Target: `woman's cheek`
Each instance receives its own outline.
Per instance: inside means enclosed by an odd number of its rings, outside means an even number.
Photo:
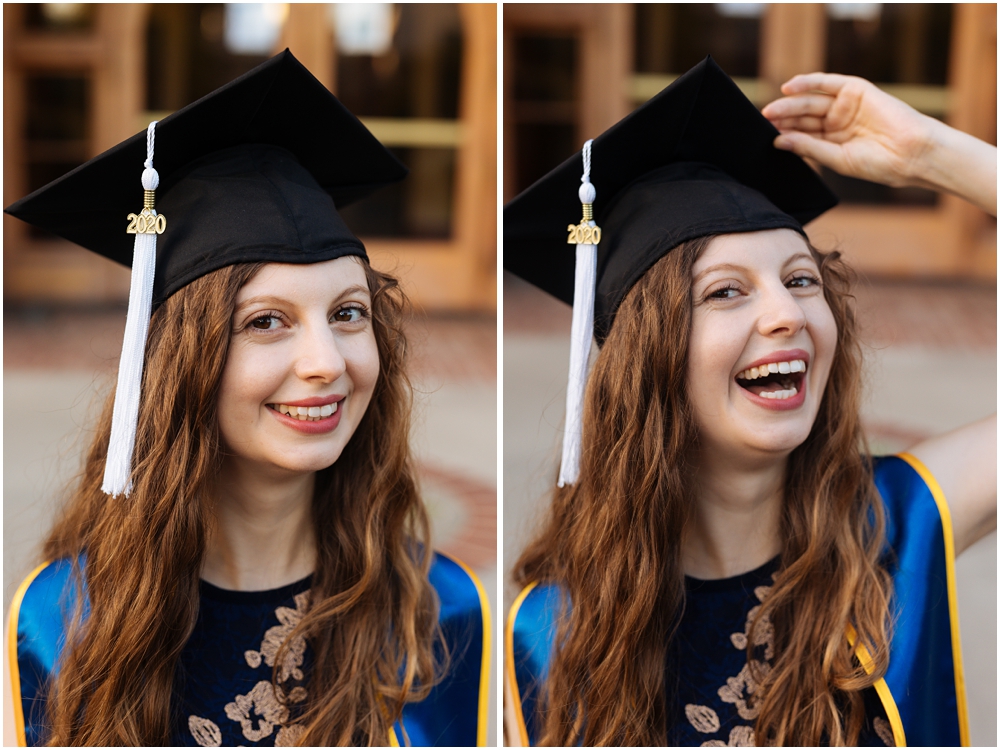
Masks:
[[[352,377],[356,390],[370,393],[374,388],[380,369],[378,351],[373,332],[369,329],[363,336],[358,337],[353,343],[353,349],[350,360],[353,364],[354,373]]]

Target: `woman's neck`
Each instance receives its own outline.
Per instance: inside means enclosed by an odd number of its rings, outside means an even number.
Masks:
[[[201,578],[223,589],[247,591],[272,589],[297,581],[311,574],[315,568],[316,550],[311,506],[316,473],[283,477],[267,476],[227,459],[217,481],[214,506],[216,523],[209,536]]]
[[[732,577],[759,567],[779,554],[781,547],[779,532],[787,457],[771,462],[740,464],[729,459],[704,455],[699,460],[697,495],[694,511],[685,529],[682,544],[682,557],[685,574],[707,580]]]

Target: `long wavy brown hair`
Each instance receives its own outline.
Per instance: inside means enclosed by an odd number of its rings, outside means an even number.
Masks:
[[[232,332],[232,318],[238,291],[264,264],[238,264],[205,275],[171,296],[151,317],[129,497],[110,498],[101,491],[114,397],[105,406],[78,485],[43,548],[46,559],[86,557],[85,581],[91,614],[72,623],[60,672],[50,687],[48,742],[52,745],[167,745],[178,718],[171,712],[179,657],[195,625],[199,606],[199,576],[213,519],[211,487],[224,455],[215,406]],[[272,683],[283,706],[285,744],[321,745],[388,745],[389,730],[407,702],[425,697],[436,678],[435,643],[439,643],[435,596],[427,578],[430,561],[428,520],[417,491],[408,443],[412,394],[405,368],[407,345],[402,326],[407,303],[395,280],[365,264],[380,371],[370,406],[337,462],[317,475],[312,506],[317,552],[308,609],[277,655]],[[282,692],[278,673],[295,638],[305,638],[314,659],[305,700],[291,706],[295,691]]]
[[[558,645],[541,699],[541,745],[666,745],[674,711],[669,704],[667,675],[671,642],[685,605],[681,548],[682,533],[692,510],[698,433],[685,389],[692,308],[691,269],[712,238],[706,236],[679,246],[654,265],[627,294],[592,370],[585,397],[581,470],[578,483],[555,491],[548,521],[515,566],[514,577],[521,586],[533,581],[559,583],[567,599],[556,639]],[[783,547],[774,585],[752,621],[748,642],[764,644],[773,626],[774,653],[769,671],[747,647],[749,664],[756,686],[749,701],[758,714],[754,730],[756,745],[855,745],[865,717],[861,691],[874,683],[887,668],[889,577],[878,563],[885,538],[883,510],[877,497],[860,422],[861,355],[850,289],[852,275],[837,253],[812,252],[821,272],[824,295],[837,323],[838,341],[826,390],[809,437],[789,455],[780,532]],[[851,624],[875,661],[870,675],[856,661],[844,633]]]

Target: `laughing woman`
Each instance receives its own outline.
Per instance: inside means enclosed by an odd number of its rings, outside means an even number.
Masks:
[[[102,412],[80,481],[44,545],[44,563],[23,583],[12,604],[8,654],[12,721],[20,745],[483,745],[489,615],[480,584],[464,565],[431,551],[425,510],[418,495],[409,448],[410,388],[406,375],[405,302],[394,279],[375,270],[335,209],[403,176],[406,170],[288,51],[8,208],[9,213],[133,267],[133,282],[117,391]]]
[[[859,338],[849,290],[850,272],[838,255],[813,249],[802,226],[837,203],[824,184],[796,154],[810,156],[846,174],[895,185],[916,184],[952,192],[995,214],[997,149],[916,113],[862,80],[820,74],[792,79],[762,116],[709,58],[512,201],[505,209],[505,267],[574,306],[573,347],[562,470],[547,520],[514,567],[514,579],[523,589],[511,609],[506,635],[507,739],[518,745],[952,745],[968,742],[955,605],[953,558],[996,525],[996,417],[921,443],[898,457],[870,458],[859,419],[861,368]],[[584,385],[591,326],[601,350]],[[583,202],[583,222],[569,227],[577,258],[564,250],[566,221],[578,215]]]

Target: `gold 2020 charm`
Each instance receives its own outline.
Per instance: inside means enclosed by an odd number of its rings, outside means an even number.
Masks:
[[[147,207],[139,214],[130,213],[127,217],[129,224],[127,229],[127,233],[132,234],[161,234],[165,231],[166,225],[166,219],[164,215],[160,214],[156,215]]]
[[[568,225],[569,235],[567,241],[568,244],[587,244],[596,245],[600,243],[601,237],[601,231],[600,227],[590,225],[584,221],[577,225]]]

